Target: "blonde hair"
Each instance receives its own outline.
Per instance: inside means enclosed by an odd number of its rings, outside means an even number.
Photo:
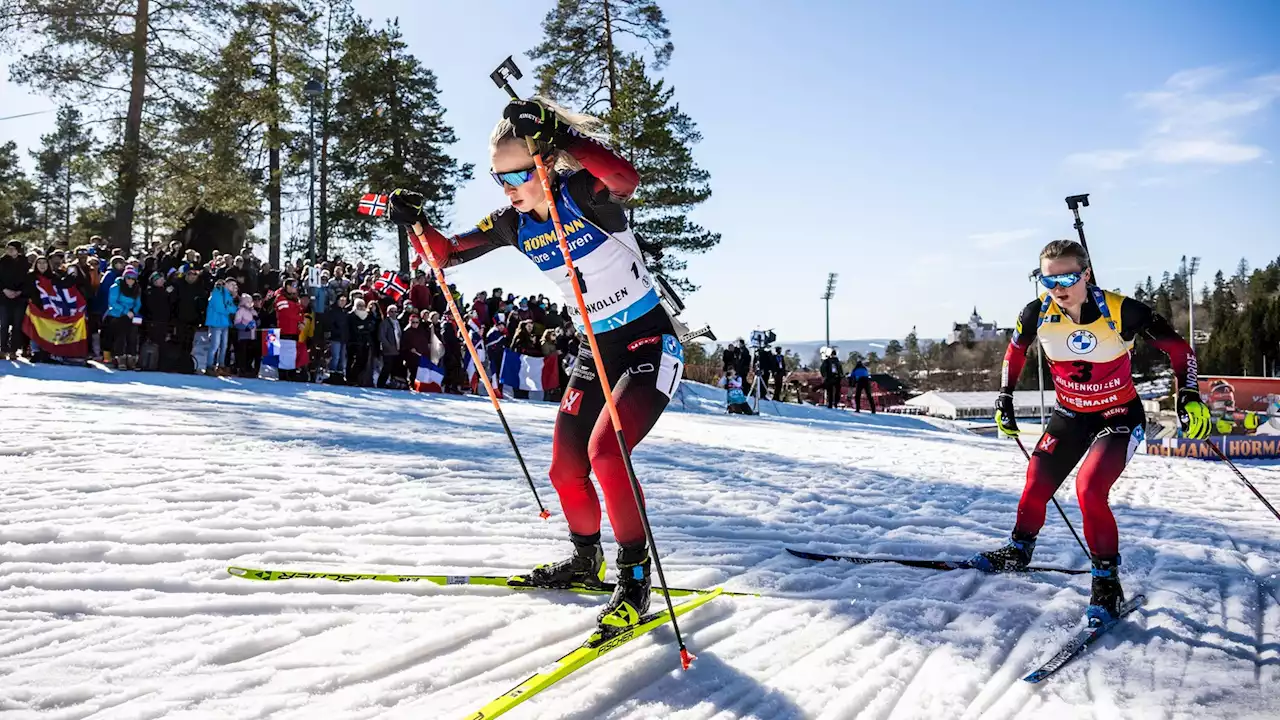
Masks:
[[[1062,258],[1074,258],[1079,262],[1081,271],[1090,267],[1088,254],[1084,247],[1077,241],[1067,239],[1053,240],[1045,246],[1040,254],[1040,260],[1052,260]]]
[[[604,122],[599,118],[583,113],[574,112],[545,97],[535,95],[528,99],[540,104],[555,113],[560,121],[568,125],[579,134],[608,145],[609,139]],[[566,151],[553,149],[547,144],[541,141],[537,143],[538,152],[544,156],[550,154],[554,157],[553,169],[558,172],[573,172],[582,169],[582,165]],[[514,127],[508,119],[502,118],[495,126],[491,134],[489,143],[491,154],[503,142],[510,140],[524,141],[515,135]]]

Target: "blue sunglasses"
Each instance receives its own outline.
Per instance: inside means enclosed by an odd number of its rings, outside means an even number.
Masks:
[[[501,186],[506,186],[517,187],[532,179],[536,176],[536,166],[523,170],[512,171],[499,173],[491,169],[490,174],[494,181]]]
[[[1061,287],[1065,288],[1073,286],[1079,282],[1083,276],[1083,271],[1048,276],[1042,275],[1038,278],[1041,285],[1048,289],[1052,289],[1056,287]]]

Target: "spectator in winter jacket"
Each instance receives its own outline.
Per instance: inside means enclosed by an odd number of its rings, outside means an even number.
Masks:
[[[328,369],[331,375],[335,377],[334,384],[341,378],[344,382],[347,363],[347,348],[350,337],[349,300],[345,294],[337,294],[335,298],[335,303],[326,311],[323,326],[329,342],[329,360]]]
[[[394,304],[388,307],[386,316],[381,322],[379,329],[379,341],[383,362],[382,368],[378,378],[377,387],[386,388],[391,378],[404,375],[403,366],[400,359],[400,349],[402,332],[398,318],[398,309]]]
[[[173,323],[173,286],[165,286],[165,277],[159,272],[153,272],[143,293],[144,341],[141,346],[140,365],[144,370],[156,370],[160,368],[162,357],[168,357],[168,343]]]
[[[404,330],[401,340],[401,357],[407,367],[408,374],[411,378],[416,375],[416,370],[419,365],[419,360],[424,357],[431,359],[432,331],[426,323],[421,322],[421,314],[416,311],[411,311],[408,317],[409,326]]]
[[[7,243],[4,256],[0,256],[0,358],[14,359],[23,345],[21,328],[27,302],[23,289],[31,266],[23,253],[22,243],[16,240],[12,240]]]
[[[349,317],[350,338],[347,352],[349,365],[346,374],[348,384],[366,386],[370,384],[368,372],[371,368],[371,354],[377,332],[376,317],[371,314],[364,299],[359,297],[353,304],[353,309]]]
[[[427,276],[424,271],[419,270],[415,275],[409,289],[408,301],[420,314],[424,314],[430,311],[431,305],[431,290],[427,282]]]
[[[237,332],[236,343],[236,364],[238,374],[242,377],[254,377],[258,374],[254,371],[253,361],[255,356],[253,349],[257,342],[257,327],[258,313],[254,306],[253,296],[243,292],[240,296],[239,305],[234,316],[233,325]]]
[[[774,348],[774,357],[772,366],[774,369],[774,401],[783,401],[783,382],[787,372],[785,358],[782,347],[779,346]]]
[[[875,403],[872,392],[869,368],[868,370],[860,359],[849,375],[852,388],[851,393],[853,394],[855,403],[855,412],[861,412],[861,397],[865,392],[872,415],[876,413]]]
[[[532,357],[540,356],[541,352],[538,340],[534,334],[534,321],[530,319],[521,322],[510,343],[511,347],[515,352]]]
[[[96,292],[92,291],[88,278],[84,278],[84,283],[76,282],[88,300],[88,311],[86,315],[86,330],[89,336],[91,345],[95,344],[94,339],[97,338],[97,346],[101,351],[101,357],[110,363],[113,344],[112,333],[117,324],[103,320],[108,307],[110,293],[125,268],[125,258],[116,254],[111,258],[107,269],[101,276],[99,285]],[[50,259],[57,272],[65,272],[65,267],[59,267],[63,255],[59,252],[50,254]],[[78,268],[74,274],[78,281],[80,277]],[[93,353],[95,357],[99,356],[99,350],[95,349]]]
[[[501,287],[495,287],[486,302],[488,313],[488,318],[492,321],[500,311],[499,309],[502,303],[503,291]]]
[[[206,311],[205,322],[210,334],[210,346],[205,365],[209,374],[216,374],[226,370],[226,357],[229,334],[238,305],[238,287],[234,280],[217,281],[209,297]]]
[[[193,265],[185,265],[179,269],[178,279],[174,282],[174,315],[176,319],[176,338],[179,351],[184,359],[192,353],[195,332],[204,321],[209,290],[205,287],[205,280],[199,268]]]
[[[137,269],[127,266],[108,292],[108,305],[105,315],[105,322],[111,324],[115,365],[120,369],[132,370],[137,368],[138,344],[138,328],[142,319],[142,293],[138,281]]]
[[[472,315],[476,320],[477,324],[482,328],[488,326],[490,322],[486,293],[483,291],[477,294],[472,304]]]
[[[501,386],[500,382],[502,362],[507,344],[507,337],[502,323],[504,319],[500,314],[494,317],[494,324],[489,327],[485,334],[486,355],[489,366],[489,371],[491,376],[499,379],[498,390],[501,394]]]

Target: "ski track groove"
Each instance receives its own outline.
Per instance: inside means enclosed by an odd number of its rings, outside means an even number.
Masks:
[[[252,582],[226,575],[227,564],[292,569],[458,574],[515,574],[564,552],[564,525],[545,475],[555,406],[515,402],[504,406],[553,518],[542,523],[484,400],[166,376],[126,377],[94,371],[0,363],[3,394],[27,423],[0,459],[0,684],[18,688],[0,700],[0,715],[64,720],[338,717],[365,720],[461,714],[504,692],[587,636],[600,598],[414,583]],[[692,413],[668,412],[634,456],[671,584],[759,591],[763,598],[721,598],[681,619],[690,649],[701,656],[689,674],[674,670],[673,635],[668,627],[608,655],[511,713],[512,718],[731,720],[738,718],[980,718],[1150,716],[1155,708],[1200,719],[1232,717],[1237,707],[1280,716],[1280,597],[1273,580],[1280,541],[1246,490],[1217,464],[1138,456],[1113,492],[1131,593],[1156,588],[1140,615],[1041,687],[1020,680],[1078,622],[1088,581],[1053,577],[1011,578],[798,560],[782,547],[897,557],[960,557],[1004,541],[1022,485],[1025,463],[1009,444],[952,432],[931,421],[787,407],[788,418],[729,418],[719,414],[721,397],[687,385],[680,391]],[[1050,508],[1036,561],[1076,568],[1083,563],[1073,538]],[[1264,493],[1280,493],[1280,471],[1255,463],[1245,470]],[[1073,523],[1081,525],[1071,477],[1058,495]],[[394,417],[399,433],[379,432]]]

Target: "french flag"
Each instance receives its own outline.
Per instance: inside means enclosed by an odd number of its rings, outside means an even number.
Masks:
[[[557,356],[543,357],[526,356],[509,349],[505,349],[501,372],[501,384],[507,387],[535,392],[543,392],[556,389],[559,385],[559,372],[557,364]]]
[[[442,366],[427,357],[420,357],[415,379],[415,390],[419,392],[432,392],[441,393],[444,376],[444,371]]]

